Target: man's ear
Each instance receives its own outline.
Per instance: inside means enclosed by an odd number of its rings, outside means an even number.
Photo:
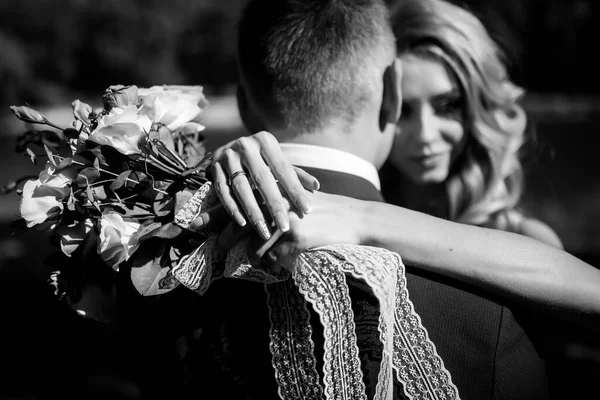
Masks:
[[[396,124],[400,116],[401,102],[401,92],[400,88],[401,70],[400,63],[396,58],[392,64],[388,66],[384,72],[383,79],[383,85],[382,104],[380,112],[379,123],[380,130],[383,132],[385,130],[387,123]]]
[[[246,128],[252,133],[260,132],[266,129],[259,116],[252,108],[244,89],[243,89],[242,85],[238,85],[237,92],[237,97],[238,107],[241,119]]]

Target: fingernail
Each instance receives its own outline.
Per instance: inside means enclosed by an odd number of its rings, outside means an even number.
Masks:
[[[254,225],[257,231],[263,240],[267,240],[270,239],[271,235],[268,227],[265,222],[265,221],[261,220],[257,221]]]
[[[189,230],[195,231],[202,227],[204,222],[202,218],[196,218],[195,220],[191,222],[189,226]]]
[[[274,219],[279,229],[283,232],[287,232],[289,229],[289,224],[287,216],[281,211],[275,212]]]
[[[313,184],[314,190],[318,191],[320,188],[320,183],[315,177],[314,180]]]
[[[236,211],[233,213],[233,217],[236,222],[242,227],[243,227],[246,225],[246,221],[242,214],[238,211]]]
[[[307,212],[308,214],[311,210],[310,204],[308,200],[305,196],[299,196],[299,197],[297,200],[297,204],[301,211],[306,214]]]

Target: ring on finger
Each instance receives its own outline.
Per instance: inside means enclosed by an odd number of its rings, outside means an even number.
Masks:
[[[235,178],[240,176],[244,176],[248,175],[242,170],[238,170],[231,175],[228,180],[228,185],[231,186]]]

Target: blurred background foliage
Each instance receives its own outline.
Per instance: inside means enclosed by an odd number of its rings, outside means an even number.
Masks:
[[[67,93],[67,99],[74,93],[97,93],[115,82],[133,82],[142,86],[163,82],[176,84],[201,83],[218,91],[236,82],[235,67],[235,23],[243,4],[243,0],[99,0],[2,0],[0,4],[0,46],[2,53],[0,60],[0,104],[4,105],[19,99],[27,99],[33,103],[55,101],[55,96]],[[478,14],[513,57],[515,79],[530,90],[538,92],[597,93],[600,88],[598,73],[600,62],[594,52],[600,32],[597,16],[600,4],[592,0],[552,0],[541,2],[533,0],[469,0],[461,2]]]
[[[9,105],[30,103],[61,124],[71,122],[71,103],[75,97],[98,106],[102,91],[111,84],[135,84],[142,87],[158,84],[203,84],[211,104],[204,115],[209,149],[245,133],[241,126],[235,100],[236,70],[236,23],[245,0],[0,0],[0,183],[40,171],[14,150],[16,135],[26,127],[10,114]],[[478,14],[509,56],[512,78],[529,91],[523,100],[536,134],[526,160],[527,181],[523,205],[529,213],[552,226],[562,238],[568,251],[600,268],[600,157],[593,143],[600,127],[600,60],[595,53],[600,32],[600,2],[593,0],[468,0],[458,2]],[[6,322],[1,342],[11,344],[0,349],[0,359],[10,367],[10,374],[0,380],[0,398],[70,398],[95,398],[90,389],[101,398],[102,388],[123,390],[122,398],[138,398],[135,387],[127,379],[133,368],[114,332],[89,322],[84,323],[55,304],[45,282],[50,271],[42,262],[51,249],[45,233],[33,230],[13,237],[9,224],[17,215],[18,196],[13,193],[0,198],[0,305],[0,321]],[[546,337],[554,351],[550,353],[554,399],[584,397],[600,376],[600,345],[597,334],[560,322]]]
[[[55,96],[65,94],[69,98],[75,93],[98,93],[114,82],[134,82],[142,87],[164,81],[173,84],[204,83],[216,88],[220,88],[235,81],[235,25],[241,2],[234,0],[205,1],[183,0],[159,1],[155,0],[137,1],[105,0],[100,1],[78,0],[25,0],[21,1],[1,1],[0,6],[0,45],[3,50],[0,67],[1,104],[25,98],[34,103],[56,101]]]

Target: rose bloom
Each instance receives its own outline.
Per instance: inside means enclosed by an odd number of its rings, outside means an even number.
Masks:
[[[45,165],[45,169],[41,171],[39,175],[39,179],[43,184],[44,186],[56,188],[66,188],[68,184],[74,181],[78,174],[77,167],[70,167],[57,170],[55,166],[49,162]],[[68,194],[68,190],[66,193]]]
[[[47,163],[46,168],[40,174],[39,179],[27,181],[23,187],[22,197],[20,204],[20,215],[26,222],[28,228],[44,222],[49,219],[55,218],[61,214],[64,208],[62,201],[69,195],[71,189],[67,186],[73,181],[76,172],[74,168],[67,168],[57,172],[51,163]]]
[[[100,218],[100,232],[98,242],[98,252],[100,256],[104,261],[115,269],[117,269],[120,263],[127,260],[137,250],[139,243],[130,243],[131,236],[139,229],[140,225],[139,223],[128,219],[124,219],[121,215],[113,211],[108,211]]]
[[[38,179],[27,181],[23,187],[22,197],[20,204],[20,215],[26,222],[27,227],[29,228],[42,223],[49,219],[53,219],[61,214],[64,208],[63,204],[57,197],[56,193],[49,192],[41,194],[39,189],[45,188],[41,181]]]
[[[102,99],[103,101],[104,108],[108,111],[115,107],[122,108],[131,105],[137,106],[138,100],[138,90],[137,86],[133,85],[126,86],[120,85],[113,85],[106,89]]]
[[[89,116],[93,111],[92,107],[86,103],[82,102],[78,99],[72,102],[72,106],[74,117],[78,120],[83,122],[88,125],[90,122]]]
[[[154,116],[153,121],[166,126],[172,133],[190,122],[196,122],[203,109],[209,104],[203,92],[202,86],[155,86],[148,88],[140,88],[138,94],[145,104],[153,105],[154,111]]]
[[[97,128],[89,135],[89,140],[102,145],[108,145],[113,147],[121,153],[126,155],[137,154],[141,152],[138,145],[142,134],[149,132],[152,122],[148,115],[138,112],[137,106],[133,105],[129,105],[122,108],[115,107],[106,115],[99,118]]]

